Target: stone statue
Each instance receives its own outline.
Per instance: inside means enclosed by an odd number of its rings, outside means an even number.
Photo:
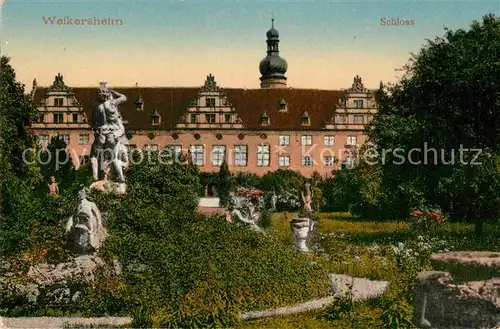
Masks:
[[[276,210],[277,196],[274,190],[273,193],[271,197],[270,204],[271,202],[271,211],[275,211]]]
[[[311,187],[310,183],[306,183],[305,186],[305,195],[302,191],[301,193],[303,202],[304,202],[304,211],[307,213],[311,213],[313,212],[312,207],[312,195],[310,185]]]
[[[69,218],[66,225],[66,230],[69,240],[69,244],[73,251],[81,255],[85,255],[92,254],[100,248],[107,234],[102,222],[101,214],[95,203],[92,202],[87,199],[87,190],[83,187],[78,193],[76,210],[74,215]]]
[[[48,191],[49,195],[54,196],[60,195],[59,194],[59,190],[58,185],[56,181],[54,176],[51,176],[50,179],[50,184],[48,184]]]
[[[230,218],[229,220],[227,216],[226,219],[229,222],[238,222],[247,226],[256,231],[257,231],[261,232],[262,230],[256,223],[253,218],[249,218],[244,216],[240,210],[229,207],[229,210]]]
[[[118,106],[126,101],[126,96],[107,88],[106,83],[101,83],[101,87],[98,96],[100,103],[94,110],[92,121],[92,129],[94,130],[95,138],[92,146],[91,159],[93,177],[94,181],[99,181],[100,172],[105,172],[107,167],[111,165],[117,175],[117,184],[109,184],[120,193],[125,193],[125,178],[123,172],[128,166],[128,154],[126,146],[128,143],[125,133],[123,122]]]
[[[228,208],[228,216],[226,218],[229,222],[243,224],[257,231],[263,231],[257,224],[261,216],[260,210],[264,207],[264,202],[262,197],[264,192],[260,190],[256,190],[243,188],[238,188],[236,192],[231,192]]]

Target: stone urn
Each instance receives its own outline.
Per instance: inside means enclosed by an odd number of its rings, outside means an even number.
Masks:
[[[293,238],[294,248],[299,251],[304,252],[309,252],[309,248],[307,246],[307,240],[309,233],[311,230],[311,220],[308,218],[293,218],[290,223],[291,230],[293,234]]]

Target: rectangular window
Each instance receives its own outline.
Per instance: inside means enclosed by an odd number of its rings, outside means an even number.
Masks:
[[[311,167],[313,164],[313,160],[311,156],[306,156],[302,157],[302,166],[309,167]]]
[[[60,137],[59,138],[65,141],[66,145],[69,145],[70,139],[70,135],[68,134],[62,134],[58,136]]]
[[[310,135],[305,135],[301,136],[301,145],[312,145],[312,136]]]
[[[197,123],[198,120],[196,119],[198,118],[197,114],[191,114],[190,117],[190,122],[193,123]]]
[[[73,113],[72,115],[72,119],[74,123],[77,123],[78,121],[78,113]]]
[[[325,166],[329,167],[333,166],[334,162],[334,157],[332,156],[324,156],[323,158],[323,162]]]
[[[182,154],[182,146],[180,145],[169,145],[165,147],[171,155],[180,156],[178,155]]]
[[[164,158],[168,159],[167,164],[171,164],[175,163],[172,161],[176,160],[177,161],[182,153],[182,146],[180,145],[166,145],[163,150],[160,154],[161,158],[166,157]]]
[[[270,150],[269,145],[259,145],[257,151],[257,166],[269,166],[270,160]]]
[[[38,138],[40,146],[45,149],[48,146],[49,142],[49,135],[38,135]]]
[[[364,123],[364,119],[363,115],[354,115],[353,120],[355,125],[356,124],[362,124]]]
[[[352,146],[358,145],[357,144],[357,137],[355,136],[347,136],[347,145]]]
[[[40,123],[44,123],[45,119],[45,114],[43,113],[39,113],[38,122]]]
[[[344,124],[345,122],[345,116],[343,115],[336,115],[335,118],[335,123],[338,124]]]
[[[209,123],[215,123],[216,121],[216,115],[214,114],[206,114],[205,117],[206,122]]]
[[[247,166],[247,162],[248,146],[246,145],[236,145],[234,151],[235,166]]]
[[[226,150],[226,146],[224,145],[213,145],[212,152],[212,164],[215,166],[221,166],[223,162],[225,159]]]
[[[225,122],[227,123],[231,123],[232,119],[231,121],[231,114],[227,113],[229,114],[225,114]]]
[[[160,117],[158,116],[153,116],[152,119],[152,125],[159,125],[160,121]]]
[[[343,161],[343,167],[348,168],[348,169],[353,168],[355,164],[354,159],[355,158],[349,157],[347,158]]]
[[[282,167],[289,167],[290,165],[290,156],[288,155],[280,155],[278,159],[279,161],[279,166]]]
[[[59,107],[63,106],[63,98],[54,98],[54,106]]]
[[[357,108],[363,108],[363,100],[354,100],[354,107]]]
[[[156,144],[147,144],[149,145],[144,145],[143,149],[146,151],[158,151],[158,145]]]
[[[324,145],[327,146],[334,146],[335,142],[335,137],[333,136],[324,136]]]
[[[192,163],[197,166],[203,166],[204,164],[204,146],[202,145],[192,145],[191,148],[191,155]]]
[[[54,123],[63,123],[64,121],[64,114],[62,113],[54,113],[53,115]]]
[[[290,143],[290,136],[288,135],[283,135],[279,136],[279,145],[282,146],[288,146]]]
[[[79,144],[81,145],[85,145],[89,144],[89,135],[87,134],[80,134],[79,137]]]
[[[215,98],[206,98],[206,107],[213,107],[211,108],[215,107]]]

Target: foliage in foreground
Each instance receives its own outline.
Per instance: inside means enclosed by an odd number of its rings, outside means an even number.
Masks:
[[[271,232],[265,235],[244,228],[229,224],[222,218],[208,218],[195,214],[197,195],[199,188],[197,171],[179,165],[141,164],[134,167],[129,173],[129,192],[109,209],[111,236],[106,240],[104,255],[109,259],[118,258],[123,268],[125,289],[119,292],[134,311],[135,326],[192,328],[196,327],[227,326],[237,321],[237,314],[243,311],[286,305],[325,295],[328,291],[328,280],[325,271],[308,263],[305,259],[298,257],[289,245],[284,243]]]

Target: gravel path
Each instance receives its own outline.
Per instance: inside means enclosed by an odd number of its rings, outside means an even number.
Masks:
[[[92,318],[72,317],[30,317],[4,318],[0,317],[0,329],[15,328],[42,328],[46,329],[51,328],[58,329],[62,328],[66,325],[99,325],[106,326],[109,328],[116,326],[127,325],[131,323],[132,319],[125,317],[96,317]]]

